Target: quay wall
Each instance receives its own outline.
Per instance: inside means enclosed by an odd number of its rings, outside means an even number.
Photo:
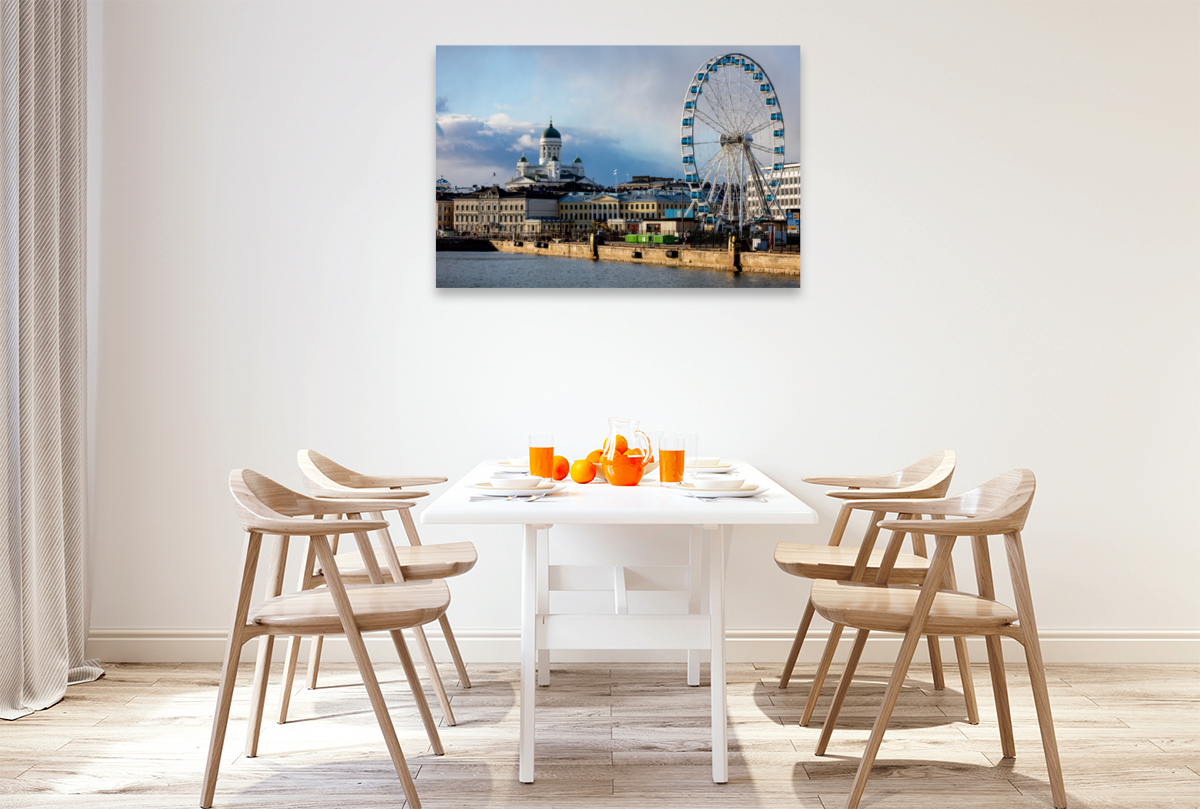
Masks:
[[[684,267],[698,269],[725,270],[729,269],[729,253],[723,250],[641,245],[620,243],[600,245],[597,252],[599,260],[618,261],[636,264],[641,263]],[[512,241],[492,240],[495,249],[501,252],[544,255],[591,260],[591,247],[588,243],[554,242],[541,242],[545,247],[537,247],[538,241],[525,239],[521,245],[515,245]],[[801,259],[800,253],[741,252],[740,257],[742,271],[747,272],[800,275]],[[666,255],[668,250],[677,251],[678,257],[670,258]],[[633,252],[641,252],[641,258],[633,258]]]

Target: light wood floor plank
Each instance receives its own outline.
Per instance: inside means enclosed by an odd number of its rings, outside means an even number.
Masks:
[[[863,666],[851,689],[827,756],[812,754],[835,684],[829,684],[811,727],[798,726],[814,665],[797,669],[790,689],[777,689],[777,664],[729,666],[730,781],[712,784],[707,665],[699,688],[687,687],[685,664],[559,664],[552,666],[551,687],[537,689],[537,781],[526,786],[517,782],[518,673],[516,666],[471,666],[473,689],[460,688],[452,665],[442,669],[459,725],[440,728],[447,755],[433,756],[399,665],[378,665],[381,685],[425,807],[575,809],[778,807],[790,809],[839,809],[847,796],[891,667]],[[219,667],[205,664],[110,664],[100,682],[71,687],[59,705],[14,722],[0,723],[0,805],[7,809],[155,809],[196,804]],[[1196,809],[1200,804],[1200,669],[1195,666],[1051,666],[1050,692],[1070,806],[1075,809]],[[863,802],[875,809],[1035,809],[1052,805],[1025,667],[1008,669],[1018,758],[1002,759],[986,667],[975,669],[982,722],[968,726],[956,672],[947,669],[947,690],[934,691],[928,666],[911,670]],[[231,744],[217,786],[217,807],[312,809],[343,805],[374,809],[404,809],[404,797],[353,665],[326,664],[318,690],[295,688],[289,724],[265,723],[258,758],[247,759]],[[229,734],[235,740],[245,733],[251,666],[240,670]],[[268,689],[268,706],[278,700],[278,666]]]

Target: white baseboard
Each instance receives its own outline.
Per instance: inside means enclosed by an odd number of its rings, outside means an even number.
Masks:
[[[1070,663],[1200,664],[1200,630],[1042,630],[1041,644],[1047,664]],[[217,629],[93,628],[89,636],[87,657],[109,662],[220,662],[224,654],[226,631]],[[765,664],[784,661],[791,644],[793,631],[774,629],[729,630],[726,649],[728,662]],[[520,639],[516,629],[455,629],[455,637],[467,663],[519,663]],[[564,651],[552,653],[552,660],[567,662],[671,662],[685,660],[684,652],[608,651]],[[876,634],[866,648],[862,661],[873,663],[893,663],[901,636]],[[800,664],[816,664],[828,638],[827,630],[811,631],[800,655]],[[390,661],[395,655],[390,639],[384,634],[367,635],[367,645],[373,660]],[[343,638],[328,638],[324,660],[348,662],[353,660]],[[449,661],[448,651],[436,626],[426,630],[438,661]],[[1013,663],[1024,661],[1022,646],[1014,642],[1004,642],[1005,660]],[[985,648],[981,639],[970,639],[969,647],[973,662],[986,662]],[[846,632],[839,645],[839,654],[843,660],[850,647],[852,633]],[[257,644],[250,643],[243,650],[243,661],[252,661]],[[947,660],[952,660],[953,648],[945,638],[942,651]],[[307,657],[307,642],[301,656]]]

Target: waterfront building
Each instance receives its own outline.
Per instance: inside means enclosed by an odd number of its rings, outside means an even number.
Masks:
[[[686,206],[686,191],[671,192],[659,190],[645,190],[625,193],[600,192],[596,193],[583,192],[569,193],[559,199],[560,218],[576,229],[592,229],[600,225],[619,230],[640,231],[640,222],[664,218],[668,209]]]
[[[646,175],[634,175],[631,180],[617,185],[616,190],[620,192],[626,192],[644,190],[678,190],[690,188],[686,182],[672,178],[650,176]]]
[[[779,183],[774,190],[774,194],[786,214],[793,214],[795,219],[799,219],[801,205],[800,194],[800,162],[784,163]],[[752,203],[757,200],[758,192],[756,186],[750,185],[746,188],[747,201]]]
[[[463,195],[454,200],[453,220],[457,230],[467,232],[495,232],[510,233],[523,232],[526,221],[530,219],[557,219],[559,214],[558,207],[558,195],[551,192],[530,189],[514,192],[495,186]]]
[[[436,198],[437,208],[437,231],[450,231],[454,229],[454,196],[443,193],[438,193]]]
[[[530,188],[554,189],[569,186],[573,189],[580,188],[599,188],[596,184],[586,177],[583,161],[578,154],[569,162],[564,162],[562,155],[562,137],[560,132],[555,128],[551,117],[549,126],[543,131],[539,143],[538,164],[531,164],[523,152],[516,165],[516,175],[505,183],[505,188],[510,191],[518,191]]]

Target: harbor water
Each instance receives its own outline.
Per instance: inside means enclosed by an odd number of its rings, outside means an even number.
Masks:
[[[456,252],[438,251],[436,255],[437,288],[687,288],[710,287],[749,288],[799,288],[801,279],[794,275],[744,272],[740,273],[702,269],[683,269],[657,265],[493,252]]]

